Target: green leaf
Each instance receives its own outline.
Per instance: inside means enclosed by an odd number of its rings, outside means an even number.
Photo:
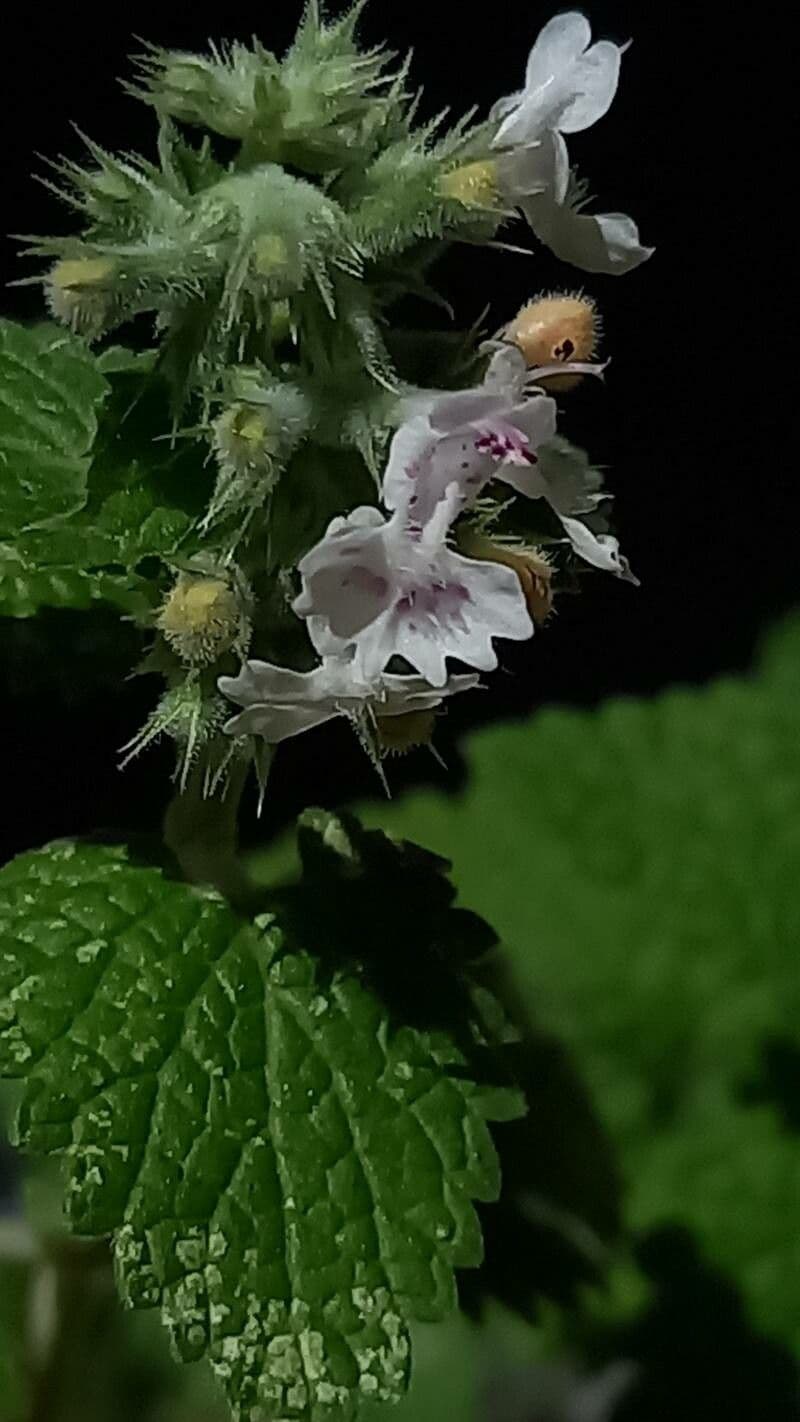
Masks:
[[[757,1326],[800,1344],[800,1275],[795,1237],[800,1164],[796,1095],[765,1068],[776,1043],[796,1063],[800,1049],[800,980],[797,969],[800,905],[796,882],[800,851],[800,757],[797,734],[800,652],[800,620],[795,618],[771,644],[759,676],[724,680],[701,691],[673,690],[650,702],[613,701],[592,712],[547,709],[529,723],[482,730],[466,746],[472,778],[463,796],[449,800],[429,791],[367,813],[395,833],[419,837],[453,861],[457,880],[507,943],[517,978],[536,1021],[570,1048],[618,1148],[628,1183],[630,1222],[643,1230],[676,1220],[695,1229],[711,1259],[739,1281]]]
[[[23,540],[16,544],[0,544],[0,615],[24,619],[33,616],[45,607],[86,610],[100,603],[110,604],[130,614],[145,616],[152,605],[151,589],[144,580],[110,572],[94,571],[59,563],[37,562],[34,545]]]
[[[401,996],[377,995],[369,967],[338,954],[349,924],[356,944],[370,937],[365,915],[358,916],[360,870],[344,828],[328,816],[306,827],[307,854],[317,862],[315,890],[276,897],[276,914],[252,924],[238,918],[219,896],[171,882],[154,869],[137,867],[122,849],[61,844],[19,858],[0,872],[0,1071],[28,1082],[17,1120],[18,1141],[31,1151],[65,1156],[67,1217],[80,1235],[114,1233],[119,1287],[130,1306],[159,1306],[181,1357],[188,1362],[207,1354],[240,1419],[348,1419],[363,1399],[396,1399],[405,1391],[409,1366],[408,1323],[441,1318],[455,1303],[454,1267],[477,1265],[481,1257],[480,1229],[471,1199],[496,1199],[500,1173],[486,1122],[519,1114],[517,1094],[485,1078],[487,1043],[475,1014],[471,1032],[453,979],[459,1032],[434,1011],[436,962],[423,995],[415,985],[404,1013]],[[391,874],[415,909],[419,944],[427,934],[420,908],[432,897],[431,933],[443,938],[452,894],[439,872],[391,851]],[[391,935],[396,914],[385,921],[362,873],[373,936]],[[388,965],[408,995],[410,958]],[[341,851],[343,885],[327,863]]]
[[[85,609],[102,601],[145,620],[160,597],[159,582],[143,576],[139,566],[149,559],[169,559],[182,544],[204,499],[203,451],[183,440],[174,449],[168,437],[170,422],[164,391],[156,387],[134,354],[116,348],[110,352],[111,396],[99,426],[85,488],[84,508],[49,528],[21,533],[13,543],[0,544],[0,614],[28,618],[44,607]]]
[[[144,558],[173,553],[190,523],[188,516],[178,509],[154,506],[151,489],[146,486],[117,492],[104,501],[95,515],[87,514],[47,534],[29,535],[21,543],[29,559],[41,567],[70,567],[91,571],[106,567],[132,571]]]
[[[54,523],[81,509],[86,498],[89,455],[97,430],[98,414],[109,390],[88,348],[59,328],[44,325],[31,330],[8,321],[0,321],[0,472],[3,486],[0,501],[0,534],[7,537],[29,528]]]

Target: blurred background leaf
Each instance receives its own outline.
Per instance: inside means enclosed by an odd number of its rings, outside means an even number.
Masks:
[[[800,1236],[797,1230],[800,1164],[796,1093],[800,1040],[800,894],[800,753],[797,735],[800,683],[800,619],[794,617],[770,641],[758,673],[746,680],[723,680],[702,691],[676,690],[649,702],[611,701],[592,713],[549,709],[532,722],[483,730],[469,743],[470,784],[457,800],[423,792],[391,806],[369,807],[365,817],[426,844],[453,861],[463,900],[489,920],[503,939],[535,1020],[573,1051],[603,1121],[619,1150],[626,1185],[628,1219],[636,1230],[675,1221],[695,1229],[709,1257],[739,1281],[755,1324],[797,1346],[800,1342]]]
[[[528,1088],[533,1115],[507,1130],[529,1130],[528,1148],[509,1151],[512,1190],[546,1181],[541,1198],[571,1217],[601,1251],[614,1234],[614,1153],[623,1175],[627,1235],[645,1241],[671,1225],[689,1231],[696,1244],[675,1254],[687,1264],[668,1284],[647,1257],[656,1292],[689,1300],[698,1289],[707,1302],[729,1286],[744,1298],[738,1333],[770,1336],[796,1349],[800,1341],[800,1137],[800,976],[796,969],[800,928],[800,754],[796,733],[800,700],[800,617],[776,631],[751,677],[722,680],[702,690],[674,690],[650,701],[615,700],[592,712],[545,710],[533,721],[484,729],[466,743],[470,783],[455,799],[428,791],[364,808],[363,818],[451,859],[463,904],[485,916],[502,938],[539,1055]],[[524,1271],[537,1252],[513,1232],[499,1252],[487,1240],[496,1291],[510,1303],[548,1288]],[[283,841],[254,861],[262,879],[291,872],[291,857]]]

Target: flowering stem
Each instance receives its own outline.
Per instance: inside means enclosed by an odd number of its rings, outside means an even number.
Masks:
[[[194,767],[183,790],[175,794],[166,811],[163,830],[165,843],[177,860],[185,878],[192,884],[213,886],[237,907],[243,908],[252,903],[254,889],[238,855],[238,812],[249,769],[247,762],[237,761],[232,765],[225,794],[209,796],[204,793],[205,767],[201,762]]]

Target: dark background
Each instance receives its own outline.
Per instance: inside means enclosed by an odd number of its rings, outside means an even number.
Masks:
[[[456,744],[462,731],[483,718],[526,715],[545,702],[591,703],[609,694],[650,694],[674,682],[698,682],[749,665],[761,633],[798,599],[794,529],[799,514],[794,459],[773,429],[782,404],[776,393],[785,340],[785,296],[772,267],[786,196],[772,148],[769,75],[782,41],[773,26],[766,54],[753,15],[709,6],[595,0],[583,6],[598,37],[633,41],[613,111],[597,127],[571,141],[571,154],[598,196],[598,209],[630,212],[657,253],[648,265],[624,278],[583,277],[539,250],[530,258],[461,247],[440,270],[442,284],[466,327],[490,300],[495,326],[542,289],[582,287],[597,298],[605,320],[604,354],[614,358],[606,381],[564,399],[561,428],[608,468],[619,535],[643,584],[639,591],[600,575],[585,578],[582,596],[562,598],[557,617],[530,645],[509,648],[489,696],[463,699],[445,721],[440,742],[449,772],[421,753],[391,768],[394,787],[427,778],[455,790],[464,774]],[[156,699],[157,684],[127,677],[140,649],[136,635],[111,616],[52,615],[36,624],[2,624],[6,776],[15,786],[3,814],[4,856],[54,837],[105,827],[151,829],[158,823],[172,764],[168,745],[149,753],[120,775],[116,750],[139,726]],[[35,179],[46,156],[83,154],[73,123],[107,147],[154,152],[154,118],[119,87],[138,35],[173,47],[204,48],[207,36],[247,39],[254,33],[279,50],[295,30],[300,0],[230,4],[215,13],[167,0],[159,6],[108,6],[95,18],[75,7],[20,12],[21,32],[4,57],[4,227],[24,234],[68,229],[71,217]],[[415,78],[425,86],[425,112],[487,105],[520,85],[530,44],[557,4],[497,1],[474,10],[440,0],[373,0],[363,23],[364,38],[416,50]],[[328,804],[380,790],[343,722],[280,751],[262,824],[244,815],[250,840],[270,834],[310,800]],[[38,316],[39,290],[22,287],[4,294],[7,315]],[[1,246],[3,283],[24,273],[12,242]],[[536,246],[521,223],[508,237]]]

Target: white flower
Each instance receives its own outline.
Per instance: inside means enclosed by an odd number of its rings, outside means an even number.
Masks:
[[[632,270],[650,257],[655,249],[641,244],[636,223],[629,216],[620,213],[586,214],[582,209],[586,200],[581,185],[572,184],[566,143],[558,131],[544,133],[535,145],[505,157],[500,166],[507,197],[522,210],[536,236],[560,259],[589,272],[616,275]]]
[[[512,464],[527,466],[536,463],[536,450],[555,435],[557,411],[555,401],[538,390],[527,392],[531,378],[520,352],[508,345],[493,356],[483,385],[462,392],[431,392],[411,398],[411,417],[397,432],[393,440],[382,488],[382,499],[387,509],[405,511],[409,520],[424,527],[448,489],[456,486],[459,511],[474,501],[493,477],[505,478],[505,469]]]
[[[340,657],[325,657],[316,669],[307,673],[300,673],[260,661],[246,661],[237,677],[220,677],[218,684],[221,692],[244,709],[224,726],[227,733],[234,736],[251,735],[261,736],[270,744],[277,744],[341,715],[355,722],[365,713],[383,718],[436,709],[446,698],[475,687],[480,679],[476,676],[461,676],[450,678],[443,687],[435,690],[421,679],[413,676],[382,675],[369,681],[362,678],[353,662]]]
[[[347,518],[333,521],[325,537],[299,564],[304,589],[293,605],[298,615],[307,619],[312,640],[321,653],[342,652],[352,645],[357,674],[368,684],[381,674],[394,656],[403,657],[432,687],[446,686],[448,656],[485,672],[498,666],[492,638],[527,640],[534,629],[518,579],[512,570],[496,564],[469,560],[447,548],[446,537],[462,503],[459,487],[453,482],[424,524],[410,521],[408,507],[400,508],[388,520],[375,508],[358,508]]]
[[[590,23],[582,14],[571,12],[554,17],[541,31],[529,57],[524,90],[495,104],[491,117],[502,120],[495,141],[498,146],[520,147],[537,141],[545,130],[556,129],[564,133],[579,132],[591,126],[609,110],[618,86],[622,49],[607,40],[592,45]]]
[[[563,134],[581,131],[591,126],[608,111],[617,89],[622,49],[606,41],[590,45],[591,29],[585,17],[575,12],[555,17],[544,27],[530,55],[524,91],[499,101],[491,115],[500,123],[492,145],[498,152],[498,179],[506,201],[522,209],[536,236],[561,259],[590,272],[620,274],[633,269],[649,257],[654,249],[642,246],[636,225],[630,217],[618,213],[587,215],[581,209],[586,200],[582,187],[571,182],[569,158]]]
[[[504,344],[493,354],[483,386],[453,394],[433,392],[411,398],[411,418],[399,429],[393,442],[383,485],[383,499],[386,506],[422,523],[429,519],[447,489],[458,513],[475,500],[492,478],[498,478],[529,499],[545,499],[559,519],[576,553],[589,564],[636,582],[612,535],[595,535],[576,515],[593,511],[599,500],[587,497],[573,465],[551,451],[556,432],[556,404],[534,385],[549,369],[528,371],[523,353],[513,344]],[[596,372],[603,367],[569,363],[552,367],[556,372]]]

